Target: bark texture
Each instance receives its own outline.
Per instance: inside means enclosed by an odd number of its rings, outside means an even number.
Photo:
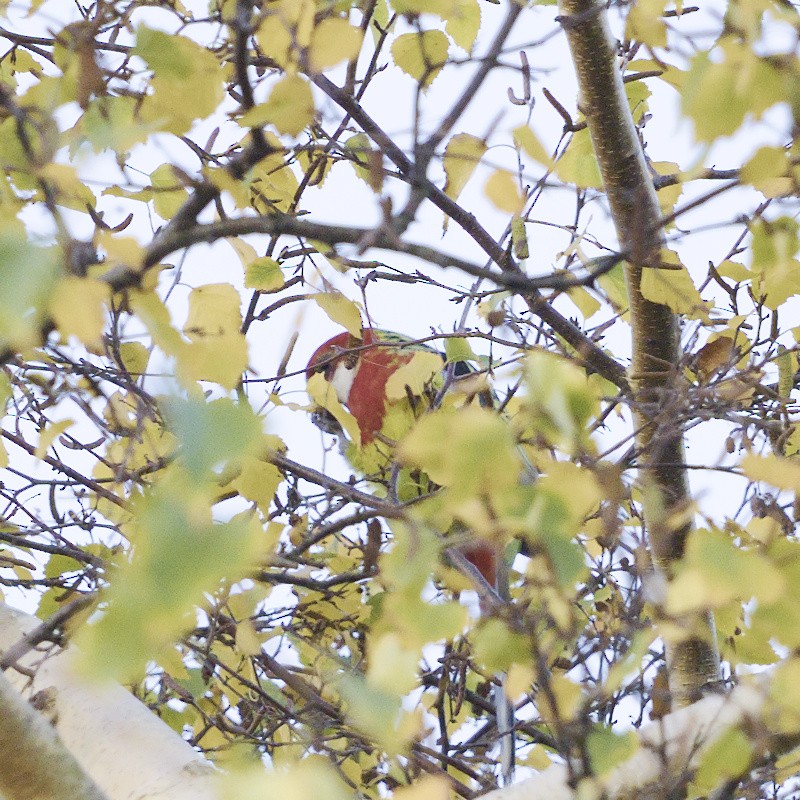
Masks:
[[[71,648],[44,658],[35,648],[15,660],[21,671],[11,668],[0,674],[0,798],[7,800],[145,800],[218,800],[221,796],[214,767],[140,701],[119,685],[84,679],[75,665],[76,655]],[[41,621],[0,602],[0,654],[11,653],[24,637],[36,630]],[[32,708],[25,698],[46,699],[47,719]]]
[[[19,695],[4,675],[0,673],[0,781],[0,797],[9,800],[107,800],[106,796],[83,771],[73,756],[64,746],[47,720]]]
[[[628,256],[625,269],[633,340],[630,375],[645,520],[655,569],[670,577],[672,563],[682,556],[689,525],[690,498],[683,451],[683,433],[673,414],[665,413],[674,387],[681,353],[678,320],[669,307],[646,300],[641,293],[642,270],[659,268],[663,238],[660,209],[641,143],[633,122],[607,24],[605,5],[591,0],[559,0],[561,22],[567,36],[579,84],[579,108],[585,115],[621,248]],[[679,706],[696,701],[704,687],[719,680],[719,659],[711,613],[683,619],[687,634],[685,641],[668,644],[667,657],[673,703]]]

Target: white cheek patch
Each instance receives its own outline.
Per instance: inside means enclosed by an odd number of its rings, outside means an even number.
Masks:
[[[340,362],[336,367],[330,382],[336,393],[338,399],[343,405],[347,405],[356,374],[358,365],[348,368],[344,363]]]

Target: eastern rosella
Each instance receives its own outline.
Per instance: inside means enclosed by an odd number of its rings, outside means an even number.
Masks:
[[[357,430],[347,430],[348,437],[344,453],[353,468],[377,482],[388,482],[393,468],[393,447],[411,428],[417,418],[429,410],[445,383],[445,355],[433,348],[397,333],[373,328],[363,328],[360,339],[346,331],[328,340],[315,351],[307,365],[306,376],[309,381],[317,374],[321,374],[341,405],[345,407],[357,424]],[[475,566],[491,587],[497,587],[497,545],[482,540],[460,548],[467,560]],[[349,422],[341,415],[336,419],[336,407],[329,398],[323,400],[319,387],[309,383],[309,391],[321,406],[314,414],[316,424],[324,430],[341,434]],[[397,476],[396,494],[401,501],[432,490],[426,477],[417,473],[405,474],[401,471]],[[475,374],[469,364],[462,361],[452,364],[451,384],[457,384]],[[478,402],[487,403],[488,391],[479,392]]]
[[[316,403],[315,421],[321,429],[346,437],[345,455],[353,467],[371,480],[392,487],[398,500],[406,500],[435,489],[424,474],[394,467],[394,447],[411,429],[417,419],[438,403],[460,394],[459,401],[491,404],[491,393],[479,383],[465,387],[475,375],[473,368],[465,361],[453,363],[447,375],[445,354],[397,333],[371,328],[362,328],[360,337],[343,332],[325,342],[314,352],[306,368],[309,394]],[[502,595],[506,594],[507,575],[497,543],[483,540],[458,546],[458,551],[475,567],[487,583]],[[496,723],[501,735],[501,770],[505,784],[511,780],[514,762],[513,709],[506,698],[502,678],[495,692]]]

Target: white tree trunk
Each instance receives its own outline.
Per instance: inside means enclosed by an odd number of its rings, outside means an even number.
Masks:
[[[6,671],[6,677],[24,697],[29,698],[42,691],[47,701],[47,716],[54,720],[55,729],[64,745],[73,755],[84,771],[111,800],[218,800],[214,767],[205,758],[121,686],[113,684],[103,686],[85,681],[76,672],[68,649],[43,661],[41,652],[33,651],[26,654],[18,662],[23,668],[36,670],[32,680],[12,668]],[[40,620],[0,603],[0,651],[6,650],[39,625]],[[40,766],[43,772],[54,768],[44,757]],[[0,773],[6,768],[6,763],[0,763]]]
[[[692,775],[710,746],[723,734],[737,726],[755,738],[764,727],[760,722],[766,690],[742,684],[727,695],[710,695],[690,706],[679,709],[660,720],[643,727],[638,731],[639,747],[635,753],[604,777],[597,778],[596,791],[577,791],[569,786],[567,770],[563,765],[555,765],[536,776],[483,796],[483,800],[575,800],[580,797],[603,797],[607,800],[638,797],[671,797],[670,788],[680,786]],[[784,750],[797,742],[788,738],[771,743]],[[725,765],[721,765],[720,772],[726,778],[737,778],[739,774],[726,774]],[[755,756],[761,749],[754,747]]]

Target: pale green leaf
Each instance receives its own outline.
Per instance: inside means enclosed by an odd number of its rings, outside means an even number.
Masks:
[[[429,30],[419,33],[408,33],[398,36],[392,44],[391,51],[395,64],[402,70],[420,83],[425,88],[429,87],[441,70],[447,60],[449,44],[447,37],[441,30]]]
[[[266,256],[257,258],[249,263],[245,269],[245,287],[256,290],[270,292],[279,290],[284,284],[284,278],[281,266],[276,260]]]

